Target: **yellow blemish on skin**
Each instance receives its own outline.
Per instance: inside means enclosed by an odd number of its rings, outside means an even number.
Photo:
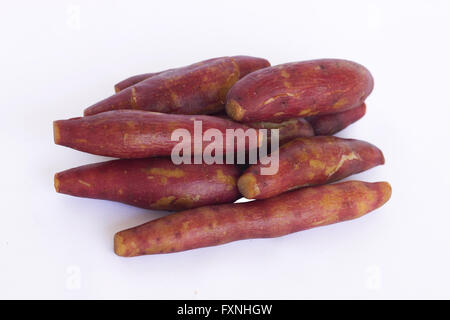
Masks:
[[[92,185],[82,180],[78,180],[79,183],[84,185],[90,188],[91,186]]]
[[[312,168],[317,169],[323,169],[325,168],[325,164],[321,161],[319,160],[311,159],[310,161],[309,159],[309,164]]]
[[[245,110],[241,107],[239,103],[238,103],[234,100],[230,100],[226,105],[226,111],[229,116],[233,119],[238,121],[242,120],[243,117],[245,113]]]
[[[347,99],[345,98],[340,98],[335,104],[334,102],[333,108],[339,108],[345,105],[346,103],[347,105]]]
[[[168,178],[164,176],[160,176],[161,183],[162,185],[166,185],[168,181],[167,179]]]
[[[127,121],[126,123],[129,128],[134,128],[135,126],[135,122],[133,121]]]
[[[121,189],[120,188],[118,192],[120,196],[121,195],[123,194],[123,190]]]
[[[290,75],[287,71],[283,70],[281,72],[281,76],[285,78],[289,78],[290,76]]]
[[[265,101],[264,101],[263,105],[269,104],[270,103],[276,100],[277,99],[287,96],[289,97],[293,97],[295,95],[291,93],[283,93],[285,94],[280,94],[270,98]]]
[[[299,112],[298,115],[299,116],[301,116],[310,115],[312,111],[312,109],[308,108],[309,109],[305,109]]]
[[[220,169],[216,171],[216,176],[219,181],[225,184],[226,184],[226,190],[232,190],[236,185],[236,181],[234,177],[233,176],[225,175],[221,169]]]
[[[182,223],[182,231],[184,231],[189,230],[189,226],[191,222],[190,221],[186,221]]]
[[[170,94],[172,100],[175,106],[179,107],[180,105],[180,100],[177,94],[171,91]]]
[[[327,194],[325,193],[322,197],[320,202],[322,207],[325,209],[331,209],[335,207],[336,207],[336,201],[333,199],[335,198],[334,195]]]
[[[291,88],[291,83],[287,81],[284,81],[283,83],[286,88]]]
[[[133,109],[137,109],[138,108],[137,104],[137,100],[136,89],[137,88],[133,87],[131,89],[131,106]]]
[[[162,209],[166,209],[175,199],[175,196],[171,196],[167,197],[164,197],[158,200],[152,204],[151,205],[152,208]]]
[[[357,215],[360,216],[365,214],[366,213],[370,210],[370,206],[368,204],[365,199],[363,199],[358,202],[357,203]]]
[[[239,190],[244,197],[251,199],[255,198],[259,193],[260,195],[260,190],[257,184],[257,182],[256,178],[253,174],[249,173],[246,173],[240,177],[237,184]]]
[[[56,192],[59,192],[60,188],[60,182],[58,176],[58,174],[55,174],[54,177],[54,185]]]
[[[190,208],[193,206],[194,202],[198,201],[200,199],[200,195],[197,195],[193,197],[182,197],[176,200],[174,203],[177,207],[184,208]]]
[[[330,176],[337,172],[342,166],[345,162],[351,160],[360,159],[359,155],[354,152],[351,152],[351,153],[347,155],[343,155],[337,165],[327,168],[326,172],[324,173],[328,176]]]
[[[280,116],[286,113],[282,112],[277,112],[279,113],[275,113],[274,116]]]
[[[276,99],[272,97],[268,99],[263,103],[265,105],[274,101]]]
[[[60,130],[56,121],[54,121],[53,124],[54,141],[55,144],[59,144],[61,138],[60,135]]]
[[[142,169],[142,171],[149,175],[159,175],[168,178],[180,178],[185,176],[185,172],[182,170],[178,168],[174,169],[152,168],[150,169]]]

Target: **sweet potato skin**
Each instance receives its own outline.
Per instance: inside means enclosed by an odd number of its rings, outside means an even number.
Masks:
[[[373,89],[373,79],[370,73],[365,67],[350,61],[334,59],[323,59],[310,61],[289,63],[262,69],[254,72],[250,75],[238,81],[228,93],[227,98],[226,111],[231,118],[237,121],[245,122],[282,120],[292,118],[340,112],[361,105]]]
[[[235,165],[215,164],[208,165],[204,164],[183,164],[177,165],[173,164],[170,158],[150,158],[140,159],[115,160],[87,165],[74,168],[55,174],[55,188],[57,192],[74,196],[115,201],[124,203],[147,209],[162,210],[183,210],[207,205],[233,202],[240,197],[236,184],[240,171]]]
[[[313,116],[306,118],[313,128],[316,135],[333,135],[338,132],[344,129],[351,124],[362,118],[366,112],[366,104],[363,104],[357,107],[348,110],[333,114],[321,115]]]
[[[331,136],[315,136],[317,137],[299,138],[295,139],[285,144],[277,151],[279,156],[279,168],[277,173],[273,175],[261,175],[261,168],[266,166],[259,163],[250,166],[238,180],[238,187],[242,195],[249,199],[265,199],[296,188],[326,183],[339,180],[354,174],[384,163],[383,153],[375,146],[366,142],[352,139],[344,139]]]
[[[276,122],[271,122],[265,121],[244,123],[249,127],[257,129],[267,129],[268,138],[269,142],[271,138],[271,133],[270,129],[279,129],[279,145],[283,144],[295,138],[302,137],[309,137],[315,135],[314,130],[310,123],[304,118],[295,118],[287,120]],[[213,116],[233,121],[225,112],[221,112],[216,114],[212,115]]]
[[[130,78],[125,79],[114,85],[115,92],[117,93],[140,82],[144,80],[160,74],[164,72],[170,70],[166,70],[164,71],[153,73],[146,73],[133,76],[129,77]]]
[[[259,122],[245,123],[250,127],[260,129],[268,129],[268,139],[271,140],[270,129],[279,129],[279,144],[281,145],[295,138],[302,137],[310,137],[315,135],[314,131],[310,123],[306,119],[302,118],[294,118],[285,121],[279,122]]]
[[[171,141],[171,133],[177,129],[186,129],[194,138],[194,120],[202,121],[202,133],[211,128],[219,130],[223,135],[223,141],[225,141],[226,129],[239,129],[248,130],[247,126],[228,120],[210,116],[178,115],[135,110],[115,110],[87,117],[83,117],[64,120],[58,120],[53,123],[54,131],[54,140],[56,144],[93,154],[118,158],[142,158],[160,156],[170,156],[173,148],[180,141]],[[191,150],[194,154],[194,142],[192,137]],[[202,150],[211,142],[204,142],[202,146]],[[223,152],[225,153],[226,144],[225,143]],[[248,143],[244,146],[248,148]]]
[[[238,240],[254,238],[267,238],[276,237],[311,228],[357,218],[381,206],[391,197],[391,186],[386,182],[368,183],[357,181],[349,181],[337,184],[306,188],[286,193],[274,198],[243,203],[217,205],[198,208],[173,214],[124,231],[118,232],[114,238],[114,250],[117,255],[127,257],[149,254],[169,253],[222,244]]]
[[[256,70],[264,68],[270,66],[270,63],[266,59],[248,56],[240,55],[242,56],[236,56],[230,57],[239,65],[239,79],[250,73]],[[155,73],[147,73],[133,76],[126,79],[118,83],[114,86],[116,93],[124,89],[134,85],[146,79],[160,74],[164,72],[173,70],[175,69],[170,69]],[[214,59],[220,59],[219,57]]]
[[[240,79],[253,72],[257,70],[265,68],[270,66],[270,62],[267,60],[263,58],[254,57],[250,56],[241,55],[237,56],[232,56],[232,59],[238,64],[239,68],[239,79]]]
[[[85,116],[107,111],[121,109],[132,109],[180,114],[211,114],[224,109],[226,95],[230,88],[239,78],[240,72],[238,63],[232,57],[222,57],[204,61],[182,68],[172,69],[146,79],[113,95],[84,110]]]

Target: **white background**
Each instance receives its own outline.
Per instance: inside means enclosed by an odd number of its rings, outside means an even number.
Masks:
[[[0,213],[0,298],[165,298],[169,299],[246,298],[450,298],[450,172],[449,153],[450,89],[450,2],[446,1],[191,1],[75,1],[9,1],[2,4],[0,22],[0,96],[2,121]],[[393,188],[392,198],[385,206],[358,220],[315,229],[275,239],[251,240],[175,254],[147,256],[129,259],[117,257],[112,250],[114,232],[165,215],[111,202],[78,198],[57,194],[53,187],[53,173],[69,168],[106,159],[53,145],[52,121],[81,115],[84,108],[113,93],[113,84],[131,75],[182,66],[213,57],[239,54],[266,57],[273,64],[326,57],[350,59],[365,65],[374,75],[375,89],[367,101],[368,112],[362,120],[341,132],[339,136],[357,138],[376,144],[385,154],[386,164],[351,178],[369,181],[389,181]]]

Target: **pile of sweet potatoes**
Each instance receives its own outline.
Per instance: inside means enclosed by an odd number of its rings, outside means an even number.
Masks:
[[[74,168],[55,174],[54,183],[57,192],[75,196],[117,201],[148,209],[179,211],[139,226],[119,232],[114,237],[115,254],[126,256],[174,252],[221,244],[242,239],[275,237],[315,227],[357,218],[381,206],[391,197],[391,186],[386,182],[373,183],[353,181],[328,184],[384,163],[384,155],[375,145],[362,141],[331,136],[364,116],[366,109],[365,101],[373,88],[373,79],[369,71],[359,64],[347,60],[327,59],[290,63],[274,66],[264,59],[246,56],[231,56],[211,59],[180,68],[130,77],[115,85],[115,94],[85,109],[83,117],[54,121],[54,143],[85,152],[119,159]],[[194,122],[202,122],[202,132],[215,128],[216,136],[224,138],[228,129],[278,129],[280,148],[272,149],[266,157],[276,156],[278,168],[274,174],[260,174],[267,163],[263,155],[257,162],[244,165],[219,163],[174,163],[170,156],[177,143],[171,136],[174,130],[182,129],[191,134],[195,134]],[[206,149],[207,144],[189,147],[189,158]],[[235,146],[234,151],[249,152],[249,143]],[[242,196],[256,201],[233,203]],[[230,152],[224,144],[223,153]]]

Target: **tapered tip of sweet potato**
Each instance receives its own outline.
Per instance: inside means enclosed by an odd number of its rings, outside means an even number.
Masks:
[[[383,165],[385,164],[385,158],[383,153],[380,149],[380,164]]]
[[[239,179],[237,185],[239,190],[244,197],[248,199],[255,199],[255,197],[260,193],[259,186],[258,188],[256,177],[251,173],[244,173]]]
[[[228,115],[229,116],[233,119],[237,121],[239,121],[243,118],[245,111],[238,102],[234,100],[230,100],[226,105],[226,111]]]
[[[391,185],[387,182],[379,182],[379,184],[381,192],[381,197],[380,201],[379,206],[381,206],[389,200],[392,194],[392,189]]]
[[[59,144],[61,139],[60,130],[59,126],[58,121],[54,121],[53,124],[53,128],[54,142],[55,144]]]
[[[58,174],[57,172],[54,176],[54,185],[56,192],[58,192],[59,194],[60,190],[60,181],[58,175]]]
[[[123,238],[120,234],[120,232],[114,235],[114,250],[115,254],[122,257],[127,256],[125,255],[126,251],[126,247],[123,242]]]

